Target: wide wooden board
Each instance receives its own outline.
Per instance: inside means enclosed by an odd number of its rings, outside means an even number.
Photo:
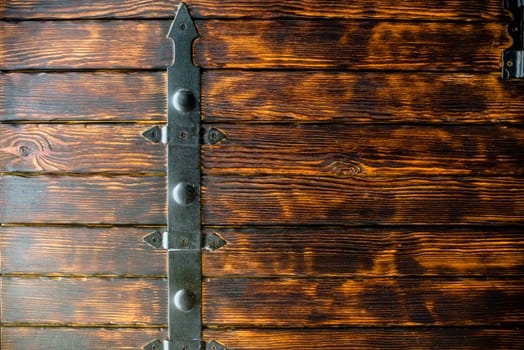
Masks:
[[[208,174],[308,176],[324,176],[345,177],[358,175],[363,177],[372,176],[477,175],[507,175],[524,173],[524,129],[494,126],[449,126],[445,127],[395,126],[376,125],[370,126],[342,126],[338,124],[310,125],[262,125],[258,124],[244,125],[216,124],[212,126],[221,131],[227,138],[218,145],[202,147],[202,161],[203,171]]]
[[[228,121],[241,122],[285,122],[314,123],[325,122],[348,123],[492,123],[500,122],[523,123],[524,100],[520,97],[524,95],[524,81],[501,80],[499,72],[485,75],[475,74],[418,73],[414,74],[398,73],[302,71],[259,71],[216,70],[203,72],[202,81],[202,112],[204,120],[216,122]]]
[[[164,250],[152,248],[141,239],[155,229],[151,228],[121,227],[107,227],[103,228],[89,227],[50,227],[0,226],[0,233],[2,244],[0,248],[0,262],[3,274],[34,275],[75,275],[79,276],[94,275],[117,276],[158,276],[167,277],[167,255]]]
[[[163,339],[167,337],[167,329],[157,328],[75,328],[53,327],[6,327],[2,329],[2,335],[0,345],[2,349],[9,350],[20,349],[43,350],[69,350],[73,349],[92,350],[104,350],[108,349],[123,350],[135,350],[155,339]]]
[[[493,178],[445,177],[362,178],[358,177],[339,178],[263,176],[259,177],[209,176],[203,178],[202,212],[204,225],[341,225],[400,224],[410,225],[423,224],[524,224],[524,184],[522,179],[502,177]]]
[[[68,125],[59,124],[45,125],[19,124],[0,125],[0,134],[4,135],[0,141],[0,172],[69,172],[92,173],[143,173],[148,174],[155,173],[166,174],[166,156],[165,147],[150,142],[140,134],[150,127],[143,125],[130,125],[114,124],[102,125],[82,124]]]
[[[389,279],[384,278],[364,279],[251,279],[206,279],[203,285],[203,320],[206,325],[221,326],[232,325],[252,327],[295,327],[371,326],[402,325],[406,326],[423,325],[469,326],[508,325],[524,322],[524,284],[522,280],[468,279],[419,279],[411,278]]]
[[[127,176],[105,177],[101,176],[79,177],[56,176],[52,177],[41,177],[0,176],[0,223],[60,223],[64,224],[79,223],[142,224],[162,225],[166,223],[165,209],[166,177],[135,177]]]
[[[309,228],[297,227],[285,229],[264,229],[260,228],[242,229],[217,229],[208,228],[204,232],[217,234],[227,242],[225,246],[215,251],[203,253],[203,275],[212,277],[228,276],[259,277],[291,276],[298,277],[370,277],[395,276],[524,276],[524,251],[523,230],[512,228],[475,229],[469,228],[406,228],[402,229],[388,228]]]
[[[160,326],[164,327],[167,322],[167,280],[161,279],[118,279],[96,278],[29,278],[3,277],[3,306],[1,312],[1,322],[10,324],[93,325]]]
[[[497,23],[467,23],[350,21],[344,20],[323,21],[303,20],[208,20],[195,22],[202,37],[194,44],[194,59],[196,64],[206,68],[294,68],[394,70],[455,71],[488,72],[500,70],[500,51],[511,44],[504,25]],[[0,69],[144,69],[165,68],[172,60],[172,45],[166,37],[169,21],[146,20],[138,21],[88,21],[79,22],[67,21],[40,21],[0,22],[0,28],[3,33],[3,55],[0,60]]]
[[[27,120],[50,121],[62,120],[70,121],[85,120],[108,121],[140,121],[165,120],[167,104],[165,93],[166,80],[164,72],[88,72],[44,73],[0,73],[0,120],[15,121]]]
[[[386,0],[358,1],[348,1],[336,2],[328,0],[286,0],[285,2],[272,0],[256,1],[220,0],[186,0],[192,16],[198,18],[238,18],[313,17],[323,18],[400,19],[455,20],[495,20],[505,15],[498,0],[485,0],[481,2],[474,0],[449,0],[445,1],[433,0],[420,1],[402,0],[391,2]],[[53,0],[4,0],[0,8],[0,17],[5,18],[73,19],[78,18],[162,18],[174,16],[177,4],[169,0],[151,0],[147,1],[125,0],[94,0],[77,4],[73,8],[70,3]]]

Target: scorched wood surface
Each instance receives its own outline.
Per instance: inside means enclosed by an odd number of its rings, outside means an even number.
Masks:
[[[499,0],[430,1],[240,1],[190,0],[187,4],[201,36],[194,44],[194,62],[202,67],[201,111],[204,128],[217,128],[226,138],[218,144],[201,146],[203,235],[218,234],[228,243],[219,250],[203,252],[203,337],[217,340],[229,349],[521,349],[524,345],[524,177],[524,82],[500,80],[501,52],[511,44],[505,28],[510,19]],[[162,0],[69,2],[48,0],[4,0],[0,6],[0,259],[1,349],[137,349],[154,339],[167,337],[167,305],[166,254],[141,242],[145,234],[165,226],[166,155],[163,147],[149,142],[140,135],[153,124],[165,124],[167,109],[165,68],[171,63],[172,45],[165,35],[178,3]]]

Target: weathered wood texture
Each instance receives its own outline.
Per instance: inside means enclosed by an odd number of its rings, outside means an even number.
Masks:
[[[142,241],[143,237],[154,229],[148,228],[121,227],[105,228],[69,227],[46,227],[2,226],[0,230],[2,244],[0,248],[0,261],[3,273],[11,274],[80,275],[137,276],[166,276],[167,264],[167,256],[164,250],[152,248]]]
[[[151,143],[140,134],[148,127],[143,125],[123,125],[119,124],[101,125],[70,125],[56,124],[50,125],[14,124],[12,125],[0,125],[0,133],[5,136],[0,140],[0,172],[75,172],[162,173],[166,173],[166,160],[164,147]]]
[[[226,135],[226,140],[217,145],[203,147],[202,165],[204,172],[210,174],[215,173],[253,175],[333,176],[337,177],[360,176],[390,176],[411,175],[415,176],[430,175],[484,175],[524,174],[524,129],[518,128],[491,126],[459,126],[449,127],[389,126],[380,125],[366,126],[342,126],[338,124],[314,125],[235,125],[219,124],[213,126]]]
[[[206,234],[217,233],[227,241],[227,245],[219,250],[203,254],[203,276],[256,276],[341,277],[356,276],[365,277],[398,276],[519,276],[524,275],[524,243],[522,239],[522,230],[509,228],[477,229],[439,229],[347,228],[330,228],[306,229],[298,227],[286,229],[205,229]],[[0,255],[3,273],[23,275],[72,275],[79,276],[92,275],[115,276],[167,276],[166,251],[151,248],[141,240],[152,228],[132,228],[18,227],[0,227],[2,239]]]
[[[249,276],[339,277],[358,276],[365,277],[400,276],[524,276],[524,246],[522,229],[501,228],[461,229],[414,228],[410,229],[378,228],[322,228],[256,229],[206,229],[207,233],[216,233],[226,240],[227,244],[219,250],[203,253],[203,274],[207,276]]]
[[[524,285],[522,280],[424,279],[402,278],[394,279],[379,278],[375,279],[318,279],[314,280],[292,279],[207,279],[203,285],[203,319],[205,324],[221,326],[232,325],[274,327],[305,327],[385,325],[460,325],[479,326],[512,324],[524,321]]]
[[[418,1],[402,0],[392,2],[384,0],[362,1],[348,1],[336,2],[329,0],[290,0],[283,1],[271,0],[258,1],[214,0],[186,0],[187,4],[193,17],[198,18],[240,18],[244,17],[259,18],[292,17],[345,18],[353,19],[358,18],[397,19],[452,20],[495,20],[505,16],[498,0],[486,0],[481,2],[474,0],[449,0],[445,1],[435,0]],[[171,0],[155,0],[145,1],[121,0],[117,1],[99,0],[72,4],[57,0],[5,0],[0,7],[0,17],[5,18],[75,19],[86,18],[161,18],[174,16],[174,4]]]
[[[202,36],[196,43],[194,55],[196,63],[205,68],[298,68],[451,71],[476,71],[483,72],[500,70],[500,51],[511,44],[502,23],[454,23],[424,22],[418,23],[369,21],[257,20],[208,20],[195,22]],[[114,21],[106,22],[94,21],[46,21],[2,22],[0,28],[3,32],[3,55],[0,60],[0,69],[66,69],[125,68],[140,69],[165,68],[171,61],[171,44],[165,36],[169,21]],[[308,42],[315,42],[315,47],[309,47]]]
[[[85,349],[100,350],[112,349],[121,350],[135,350],[148,343],[153,339],[164,339],[167,335],[167,330],[160,328],[74,328],[52,327],[8,327],[2,329],[2,335],[0,346],[4,349],[17,349],[46,350],[50,349],[57,350]]]
[[[271,176],[254,178],[248,177],[217,177],[203,178],[203,223],[210,225],[272,225],[289,224],[302,225],[319,224],[346,225],[369,224],[494,224],[522,224],[524,216],[524,185],[521,178],[445,178],[441,177],[407,178],[363,178],[351,177],[346,179],[303,177],[285,177]]]
[[[202,74],[202,116],[205,121],[218,122],[230,121],[239,122],[295,122],[308,123],[329,122],[362,123],[490,123],[495,122],[518,123],[523,121],[524,103],[520,97],[524,94],[524,82],[500,80],[498,72],[488,75],[470,74],[449,74],[429,73],[423,74],[307,71],[309,72],[273,71],[256,72],[211,70]],[[17,121],[22,120],[45,121],[69,120],[110,121],[164,121],[166,116],[165,77],[164,72],[132,72],[128,73],[108,72],[76,72],[72,73],[0,73],[0,120]]]
[[[523,122],[524,103],[521,98],[524,94],[524,82],[501,80],[498,72],[489,75],[426,73],[389,73],[305,71],[298,72],[284,71],[265,71],[261,72],[216,70],[205,72],[202,79],[202,111],[204,120],[216,122],[232,121],[239,122],[289,122],[312,123],[324,122],[377,123],[462,123]]]
[[[60,120],[124,121],[149,120],[165,120],[166,110],[166,103],[164,87],[166,83],[165,74],[160,72],[131,72],[125,73],[103,72],[71,72],[67,73],[6,73],[0,74],[0,120],[18,121],[23,120],[51,121]]]
[[[87,177],[68,177],[64,176],[46,177],[1,176],[0,181],[0,223],[83,223],[140,224],[164,224],[166,220],[165,215],[165,198],[159,194],[166,192],[165,177],[132,177],[128,176],[108,177],[95,176]]]
[[[520,346],[524,341],[524,332],[519,329],[473,329],[461,328],[429,329],[411,328],[397,329],[393,328],[381,329],[360,328],[362,329],[330,330],[271,330],[249,329],[244,330],[210,329],[204,331],[204,337],[209,340],[215,339],[222,343],[230,350],[256,350],[260,349],[291,350],[297,349],[310,350],[324,349],[329,350],[337,350],[342,348],[367,350],[386,349],[458,349],[469,350],[480,349],[521,350]]]
[[[469,126],[427,127],[374,125],[365,127],[357,126],[342,128],[338,125],[236,125],[220,124],[212,126],[226,134],[226,140],[215,146],[204,146],[202,150],[203,171],[207,174],[259,175],[264,174],[326,176],[344,177],[357,175],[365,176],[432,175],[504,175],[524,173],[524,129],[502,126]],[[102,125],[67,125],[62,124],[42,125],[0,124],[0,133],[6,136],[0,140],[0,172],[8,172],[159,173],[166,173],[166,159],[165,148],[147,141],[141,134],[147,126],[118,124]]]
[[[297,177],[231,177],[208,176],[202,178],[203,223],[208,225],[339,224],[353,225],[368,224],[478,224],[502,223],[522,224],[524,215],[524,200],[522,179],[516,178],[360,178],[352,177],[344,179]],[[36,177],[4,176],[0,179],[0,223],[98,223],[165,224],[165,202],[158,197],[158,193],[165,193],[165,177]]]
[[[160,279],[107,279],[95,278],[81,279],[59,278],[25,278],[3,277],[3,306],[1,312],[1,323],[22,324],[93,325],[111,325],[144,326],[148,325],[163,326],[167,323],[167,281]]]

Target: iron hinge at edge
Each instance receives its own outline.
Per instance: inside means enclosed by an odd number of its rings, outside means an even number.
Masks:
[[[511,37],[513,41],[512,45],[508,49],[504,50],[502,57],[502,79],[519,78],[524,78],[524,0],[504,0],[504,8],[512,13],[512,20],[508,26],[508,33]]]

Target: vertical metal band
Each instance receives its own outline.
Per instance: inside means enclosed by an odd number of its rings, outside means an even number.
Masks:
[[[168,231],[169,315],[169,349],[191,350],[202,349],[201,328],[201,245],[200,190],[200,69],[192,63],[192,43],[199,35],[185,5],[181,4],[169,31],[168,37],[174,41],[174,62],[168,69],[168,122],[167,126],[168,162]]]
[[[512,44],[508,49],[504,50],[502,58],[502,78],[524,78],[524,0],[504,0],[504,8],[512,13],[512,20],[508,27],[508,33],[512,38]]]

